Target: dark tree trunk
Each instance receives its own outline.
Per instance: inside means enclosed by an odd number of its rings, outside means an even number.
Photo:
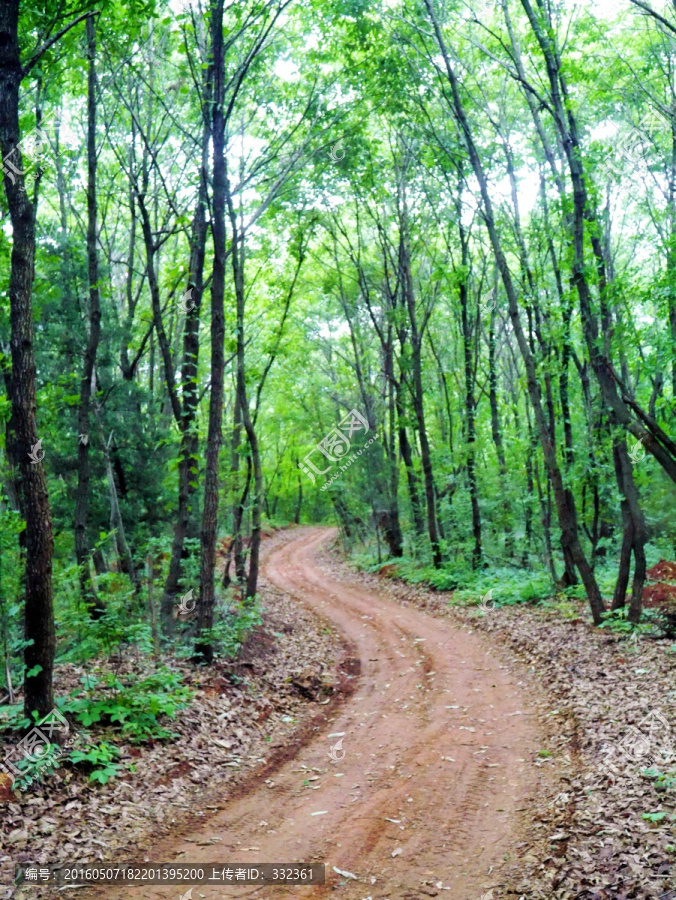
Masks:
[[[181,373],[182,391],[181,439],[178,474],[179,483],[177,516],[174,531],[169,568],[161,602],[161,616],[164,629],[169,633],[173,630],[173,610],[178,591],[184,544],[188,531],[192,510],[192,499],[196,491],[198,470],[197,452],[198,448],[197,413],[199,398],[197,375],[199,348],[199,317],[204,286],[203,281],[207,231],[206,212],[209,127],[205,120],[203,140],[203,152],[199,191],[192,229],[191,252],[188,288],[184,296],[186,313],[183,338],[183,357]],[[207,75],[207,94],[211,75]]]
[[[536,426],[553,489],[561,531],[561,542],[564,553],[569,553],[578,570],[585,586],[595,624],[600,624],[605,607],[598,585],[580,542],[576,510],[570,492],[566,490],[559,466],[542,399],[542,392],[532,351],[522,323],[517,292],[498,232],[487,180],[462,102],[457,77],[453,69],[445,42],[430,0],[424,1],[444,62],[452,96],[451,102],[453,113],[462,132],[474,173],[479,185],[483,207],[483,214],[494,254],[508,299],[510,317],[521,355],[525,365],[529,395],[534,413]]]
[[[249,556],[249,567],[246,581],[245,598],[251,600],[256,596],[258,578],[263,480],[260,453],[257,433],[251,414],[246,384],[245,351],[245,279],[245,250],[244,235],[238,224],[227,172],[225,178],[225,193],[231,226],[232,263],[236,303],[237,335],[237,355],[236,388],[242,423],[248,440],[253,477],[253,494],[251,504],[251,534]]]
[[[419,440],[426,500],[428,534],[432,553],[433,565],[437,568],[441,566],[442,559],[437,527],[434,482],[430,448],[426,428],[424,408],[424,395],[422,379],[422,361],[421,356],[423,336],[418,326],[408,250],[406,239],[401,241],[401,269],[405,302],[411,328],[411,347],[412,375],[411,398],[416,421]]]
[[[401,382],[398,383],[396,393],[396,400],[399,446],[407,477],[407,482],[411,504],[415,534],[419,538],[425,533],[418,488],[418,477],[414,468],[411,449],[405,422],[403,404],[401,396]]]
[[[225,197],[225,184],[224,87],[225,75],[223,37],[223,16],[224,0],[213,0],[211,15],[211,39],[214,75],[212,134],[213,138],[213,214],[212,229],[214,248],[213,273],[211,289],[211,379],[209,416],[206,451],[203,511],[201,536],[200,597],[198,616],[198,631],[200,635],[212,628],[214,620],[216,544],[219,497],[219,484],[218,469],[221,434],[224,387],[224,341],[225,333],[224,300],[226,264]],[[194,652],[209,664],[213,659],[213,647],[210,637],[198,637]]]
[[[92,389],[94,410],[103,451],[108,485],[111,514],[110,522],[112,531],[114,531],[114,541],[121,571],[128,575],[134,587],[134,593],[137,598],[140,590],[140,583],[130,548],[126,539],[124,525],[119,506],[118,498],[110,452],[110,444],[112,440],[112,433],[107,442],[104,434],[100,407],[96,398],[95,385],[95,375],[93,375],[93,384]]]
[[[502,495],[503,519],[503,526],[505,533],[505,555],[510,558],[514,555],[514,547],[508,486],[508,475],[498,408],[495,324],[496,312],[494,308],[491,312],[488,341],[489,357],[489,398],[491,414],[491,431],[498,459],[499,471],[499,478]],[[528,543],[530,540],[529,521],[526,528]],[[529,486],[532,493],[532,475]]]
[[[459,282],[459,292],[463,346],[464,377],[466,414],[467,472],[472,514],[472,530],[474,544],[472,554],[472,566],[475,570],[480,567],[482,562],[482,531],[476,471],[476,428],[475,424],[476,402],[474,390],[475,384],[472,345],[473,345],[472,330],[468,308],[469,302],[467,280],[464,276]],[[467,272],[468,262],[468,249],[466,233],[462,223],[462,182],[460,182],[457,197],[458,225],[462,254],[461,259],[463,271]]]
[[[625,440],[615,441],[613,448],[613,458],[618,485],[623,495],[622,506],[622,513],[624,529],[620,565],[613,601],[613,608],[623,607],[629,572],[629,553],[633,549],[634,559],[634,572],[628,617],[630,621],[636,624],[640,621],[642,609],[642,593],[646,575],[645,543],[648,539],[644,517],[640,505],[638,493],[633,478],[632,467]]]
[[[300,470],[299,468],[297,472],[298,484],[298,492],[297,501],[294,514],[294,518],[293,520],[296,525],[300,524],[300,520],[303,497],[302,482]],[[298,465],[298,458],[295,463]]]
[[[233,512],[233,543],[235,570],[237,580],[240,585],[244,585],[246,578],[246,563],[244,550],[243,531],[244,516],[251,483],[252,465],[251,456],[247,454],[245,476],[241,494],[236,501]]]
[[[18,34],[19,0],[6,0],[0,6],[0,147],[3,159],[12,158],[19,173],[5,170],[4,184],[13,232],[9,285],[11,358],[12,362],[10,431],[18,457],[23,510],[26,522],[25,639],[24,661],[26,669],[24,684],[24,708],[27,718],[35,711],[42,717],[54,708],[52,680],[55,645],[52,584],[53,534],[46,475],[42,462],[32,463],[29,455],[33,450],[34,458],[39,457],[37,428],[32,288],[34,271],[35,239],[34,211],[26,191],[19,142],[19,89],[22,76]]]
[[[97,164],[96,133],[97,102],[96,56],[96,34],[94,17],[88,17],[86,24],[89,63],[88,70],[88,117],[87,150],[88,172],[87,203],[88,220],[87,231],[88,286],[89,298],[89,331],[85,352],[80,387],[80,403],[78,413],[78,479],[75,508],[75,547],[81,594],[94,619],[103,615],[104,607],[93,586],[90,570],[90,555],[87,539],[90,469],[89,455],[90,449],[90,410],[92,385],[101,328],[97,247],[97,205],[96,186]]]

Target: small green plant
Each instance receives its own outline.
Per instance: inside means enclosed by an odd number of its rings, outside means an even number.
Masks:
[[[262,610],[257,599],[252,603],[239,603],[230,607],[220,620],[210,629],[203,633],[205,640],[215,646],[219,655],[223,657],[231,658],[236,656],[248,634],[251,630],[262,622]]]
[[[16,766],[22,774],[15,779],[14,789],[24,790],[34,783],[39,782],[46,776],[52,775],[60,765],[61,748],[57,745],[51,743],[39,754],[27,756],[17,762]]]
[[[661,812],[647,813],[642,814],[642,819],[655,823],[661,822],[665,818],[667,817],[668,813],[664,811],[659,811]]]
[[[117,675],[110,673],[101,677],[92,684],[90,677],[84,675],[82,680],[85,688],[72,693],[62,707],[63,712],[71,713],[78,722],[86,727],[96,724],[118,727],[124,736],[133,742],[142,742],[149,739],[168,739],[174,735],[163,726],[161,719],[172,719],[179,710],[185,708],[192,697],[192,693],[182,685],[180,674],[162,666],[152,674],[133,683],[124,683]]]
[[[643,610],[642,616],[642,620],[639,624],[635,624],[628,621],[628,607],[625,606],[619,609],[609,611],[603,614],[603,620],[600,626],[613,632],[630,636],[644,634],[652,634],[655,626],[653,611],[648,609]]]
[[[106,740],[83,749],[71,751],[67,759],[75,765],[84,765],[85,768],[90,769],[89,780],[105,784],[113,778],[117,777],[123,766],[115,761],[120,755],[118,748]]]

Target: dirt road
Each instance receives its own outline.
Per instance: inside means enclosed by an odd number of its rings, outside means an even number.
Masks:
[[[151,862],[326,862],[327,878],[325,887],[193,887],[192,898],[252,897],[262,900],[283,896],[320,898],[333,894],[346,900],[421,900],[428,895],[457,900],[478,900],[497,881],[493,871],[518,839],[520,817],[538,790],[533,759],[539,747],[522,672],[480,636],[360,588],[356,582],[340,583],[313,560],[315,549],[333,535],[329,529],[317,528],[300,531],[297,537],[267,557],[265,577],[333,623],[351,642],[362,666],[358,687],[331,723],[257,788],[233,800],[194,833],[157,843]],[[131,900],[180,897],[183,888],[146,886],[111,888],[101,896]],[[333,867],[355,874],[358,880],[336,874]],[[199,846],[212,837],[216,840],[211,846]],[[342,737],[342,748],[329,753]]]

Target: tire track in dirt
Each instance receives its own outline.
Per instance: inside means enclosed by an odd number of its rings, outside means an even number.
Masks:
[[[222,810],[191,833],[157,842],[151,862],[204,863],[219,859],[228,863],[285,862],[326,862],[327,880],[325,887],[201,886],[192,892],[207,898],[248,897],[263,900],[284,896],[324,898],[345,880],[332,871],[334,866],[359,876],[338,887],[338,896],[347,900],[414,900],[436,895],[454,900],[477,900],[496,881],[488,873],[512,849],[519,832],[519,812],[535,798],[539,773],[532,764],[539,738],[527,715],[529,692],[518,664],[501,660],[486,639],[355,585],[341,583],[319,567],[313,557],[317,548],[335,534],[331,529],[311,527],[268,556],[264,574],[273,583],[333,623],[354,648],[362,668],[358,687],[330,724],[320,726],[294,754],[245,795],[233,797]],[[177,886],[117,887],[98,896],[126,899],[175,898],[181,893]],[[328,752],[342,731],[345,757],[337,763]],[[219,840],[211,846],[198,846],[212,836]]]

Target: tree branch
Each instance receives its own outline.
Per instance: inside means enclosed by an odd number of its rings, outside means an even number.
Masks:
[[[21,74],[22,80],[34,66],[45,52],[72,28],[86,18],[100,15],[100,11],[90,11],[80,15],[70,23],[65,26],[41,46],[27,63],[22,67]]]

